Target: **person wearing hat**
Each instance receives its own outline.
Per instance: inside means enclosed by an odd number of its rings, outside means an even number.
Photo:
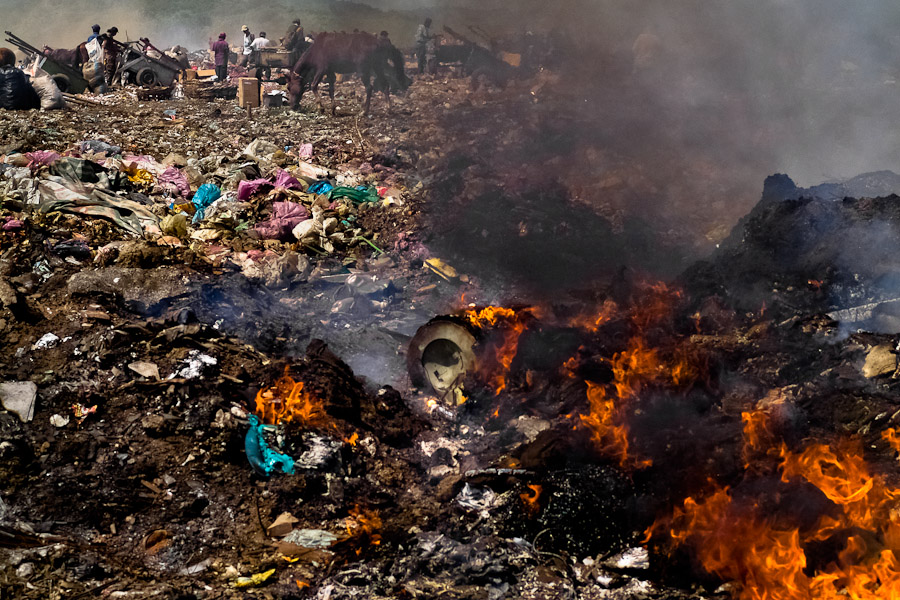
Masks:
[[[242,55],[239,62],[240,66],[247,68],[249,64],[253,51],[253,44],[255,37],[250,31],[249,27],[247,25],[243,25],[241,29],[243,34]]]
[[[87,40],[88,43],[96,39],[100,36],[100,32],[101,28],[99,24],[96,24],[92,26],[92,33]]]
[[[214,54],[214,59],[217,81],[224,82],[227,78],[227,71],[230,48],[226,41],[226,33],[220,33],[216,42],[211,44],[210,47]]]
[[[114,39],[118,32],[117,27],[111,27],[103,36],[99,36],[104,53],[104,65],[107,85],[112,87],[113,79],[117,71],[118,59],[121,47],[120,43]]]

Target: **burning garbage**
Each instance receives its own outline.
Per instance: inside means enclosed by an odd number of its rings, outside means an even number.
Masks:
[[[564,41],[537,32],[507,40],[482,27],[444,31],[457,41],[424,39],[424,72],[405,90],[411,65],[398,32],[317,35],[319,40],[364,39],[374,70],[364,90],[322,48],[284,64],[296,39],[257,52],[258,80],[244,64],[215,65],[207,51],[159,50],[148,39],[93,42],[76,51],[41,50],[8,33],[30,59],[23,69],[4,64],[9,104],[27,97],[33,110],[0,111],[0,580],[15,597],[260,594],[283,597],[669,598],[763,600],[897,597],[897,364],[895,177],[883,173],[801,190],[784,175],[768,179],[759,205],[727,235],[751,195],[708,148],[656,139],[652,153],[642,153],[639,131],[677,139],[715,139],[673,117],[671,128],[648,127],[646,114],[724,120],[748,113],[739,93],[720,95],[736,106],[709,107],[694,78],[670,88],[688,107],[648,105],[648,78],[669,76],[660,49],[678,47],[651,30],[652,53],[629,39],[616,53],[598,53],[605,77],[582,71],[584,51],[567,55]],[[299,97],[321,77],[334,81],[336,115],[318,115],[311,100],[295,111],[272,99]],[[360,118],[372,91],[401,92]],[[749,145],[772,133],[763,127]]]

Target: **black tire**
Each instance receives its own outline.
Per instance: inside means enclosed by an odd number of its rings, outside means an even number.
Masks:
[[[137,84],[146,87],[155,87],[158,83],[158,78],[155,72],[150,67],[146,67],[139,70],[136,76],[136,80]]]
[[[70,89],[71,85],[70,79],[67,75],[63,74],[54,74],[51,78],[56,84],[60,91],[60,92],[65,93]]]

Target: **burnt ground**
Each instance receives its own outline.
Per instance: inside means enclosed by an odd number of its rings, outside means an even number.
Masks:
[[[803,262],[778,276],[784,286],[809,295],[772,309],[747,300],[742,286],[770,290],[771,273],[749,268],[780,243],[776,227],[809,203],[762,204],[711,259],[683,275],[685,291],[647,331],[638,331],[628,311],[645,300],[634,272],[663,277],[679,273],[750,207],[756,195],[706,151],[678,152],[681,131],[664,132],[656,154],[607,143],[629,127],[627,119],[605,128],[580,120],[584,96],[544,74],[505,90],[468,91],[468,81],[422,80],[388,112],[378,103],[372,118],[357,118],[356,87],[342,84],[339,117],[263,109],[249,118],[230,103],[140,102],[122,95],[105,99],[109,106],[76,106],[63,113],[0,114],[0,143],[8,160],[17,152],[70,150],[83,139],[101,139],[158,160],[181,153],[194,178],[234,191],[239,180],[298,165],[291,148],[313,142],[313,163],[349,181],[391,188],[404,204],[333,210],[377,247],[358,241],[328,249],[260,238],[228,221],[214,237],[168,236],[129,236],[107,220],[28,208],[28,187],[7,168],[1,217],[24,222],[0,232],[0,381],[33,382],[38,389],[33,421],[0,411],[0,535],[1,552],[0,597],[7,598],[352,598],[702,598],[730,596],[729,588],[655,551],[638,550],[646,527],[711,477],[727,485],[742,480],[740,413],[764,399],[778,398],[783,436],[788,442],[850,434],[862,437],[873,469],[893,481],[897,462],[880,434],[897,419],[893,354],[876,374],[862,370],[870,350],[897,342],[891,334],[852,333],[824,313],[847,305],[817,302],[822,274]],[[543,309],[527,329],[500,396],[478,377],[468,385],[469,400],[459,409],[431,412],[406,377],[404,352],[412,334],[433,316],[457,311],[465,303],[538,304]],[[654,378],[625,410],[635,453],[653,460],[651,467],[622,466],[592,442],[576,416],[587,412],[584,381],[611,382],[608,362],[639,334],[663,355],[686,348],[699,367],[687,383]],[[298,462],[295,475],[255,475],[245,452],[246,420],[257,393],[287,370],[325,405],[313,424],[286,426],[286,449]],[[275,546],[266,528],[284,511],[325,542]],[[613,299],[621,311],[596,333],[571,326],[571,318]],[[238,217],[252,225],[269,215],[274,197],[264,190],[252,196]],[[871,207],[894,210],[892,199],[820,206],[863,221]],[[168,196],[156,186],[124,182],[119,195],[143,193],[162,217]],[[598,111],[642,92],[632,88],[590,96]],[[427,257],[440,257],[459,271],[447,281],[422,266]],[[277,147],[265,157],[241,156],[247,145],[260,138]],[[280,259],[248,267],[246,253],[268,250]],[[276,571],[253,587],[237,587],[238,577]],[[347,280],[352,269],[372,278],[367,288]],[[529,485],[542,486],[535,511],[528,507]],[[72,405],[97,408],[79,423]],[[577,354],[576,378],[560,367]],[[47,179],[47,167],[34,166],[29,178]],[[733,193],[726,211],[707,210]]]

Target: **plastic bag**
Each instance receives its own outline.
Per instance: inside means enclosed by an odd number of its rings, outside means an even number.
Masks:
[[[204,219],[205,215],[205,209],[221,196],[221,190],[216,185],[207,183],[201,186],[194,195],[192,202],[196,209],[192,222],[196,223]]]
[[[32,85],[40,98],[41,109],[46,110],[56,110],[65,108],[65,101],[62,93],[56,83],[47,72],[35,65],[30,71]]]
[[[0,68],[0,107],[9,110],[24,110],[40,108],[40,99],[32,86],[27,80],[25,73],[17,68],[8,66]]]

